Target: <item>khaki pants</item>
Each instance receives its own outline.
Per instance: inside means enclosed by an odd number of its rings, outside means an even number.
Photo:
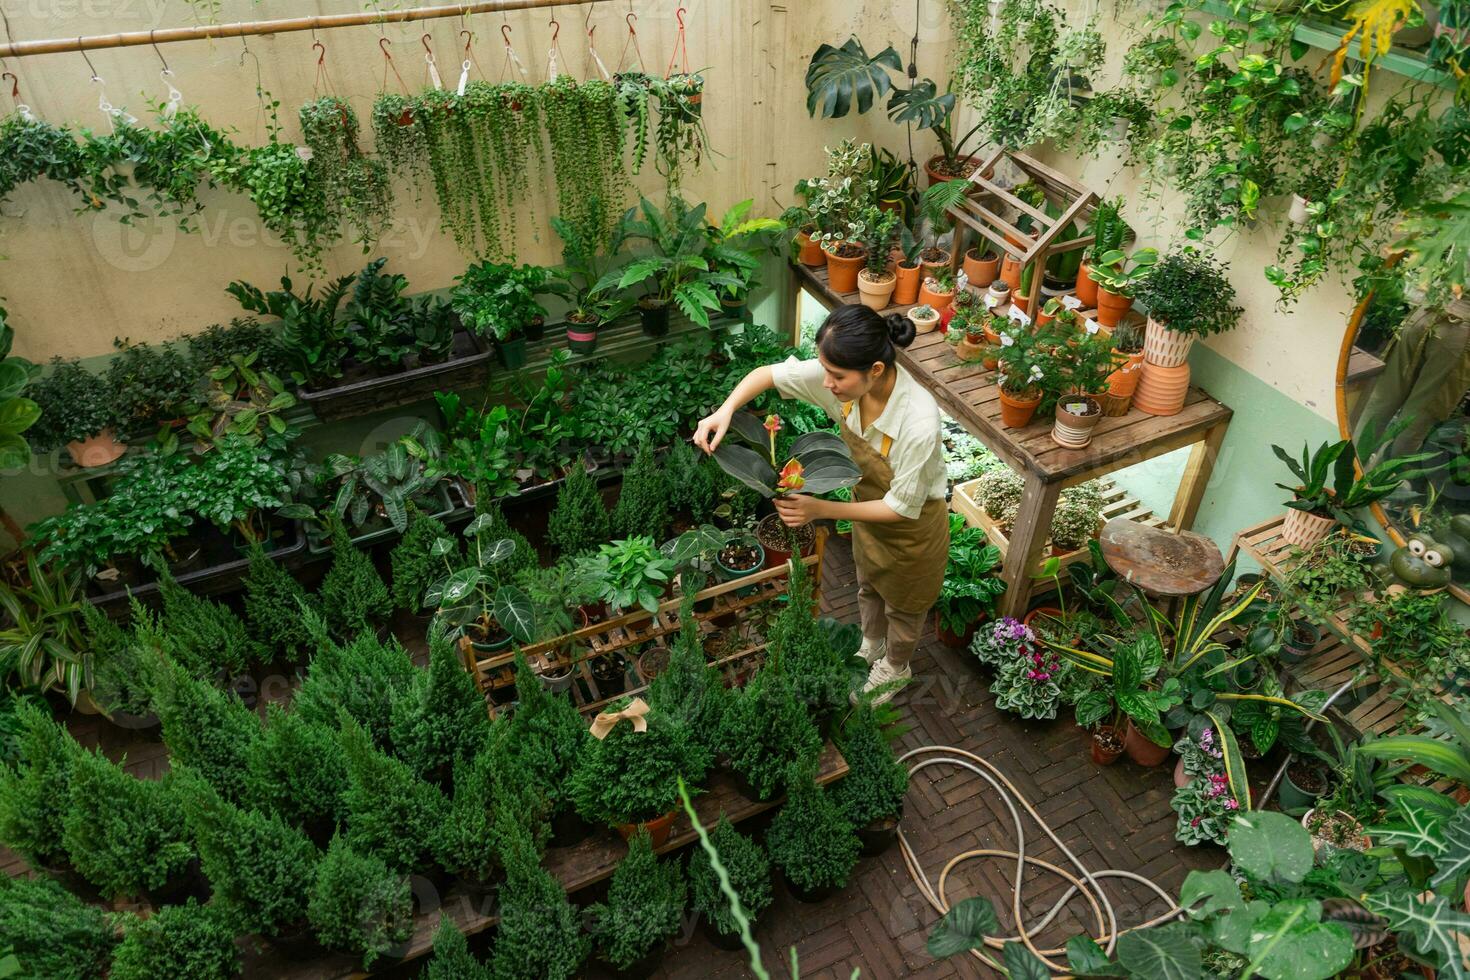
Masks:
[[[864,637],[871,640],[886,639],[887,647],[886,656],[892,666],[901,669],[908,665],[923,629],[926,612],[906,613],[893,609],[870,585],[863,574],[862,565],[858,564],[856,569],[857,593],[861,626]]]

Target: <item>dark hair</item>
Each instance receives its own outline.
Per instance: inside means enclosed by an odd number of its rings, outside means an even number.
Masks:
[[[818,350],[827,361],[840,369],[865,371],[881,361],[890,371],[894,365],[897,348],[909,346],[916,334],[915,326],[907,316],[895,313],[885,317],[868,307],[860,304],[847,304],[832,311],[817,332],[816,339]]]

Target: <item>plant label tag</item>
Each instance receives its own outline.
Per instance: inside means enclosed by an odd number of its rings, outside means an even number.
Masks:
[[[471,62],[467,60],[462,63],[462,71],[458,83],[456,91],[457,96],[462,97],[464,96],[466,88],[470,75]]]
[[[1075,311],[1081,308],[1083,304],[1078,296],[1069,294],[1061,297],[1061,302],[1063,307],[1069,310]]]
[[[987,293],[984,297],[984,304],[987,309],[994,309],[1001,302],[999,298],[994,295]]]
[[[1009,315],[1010,319],[1023,326],[1030,326],[1032,322],[1031,318],[1019,306],[1012,304],[1009,310]]]

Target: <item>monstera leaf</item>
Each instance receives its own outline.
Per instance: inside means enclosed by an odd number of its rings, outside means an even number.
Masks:
[[[857,112],[861,114],[869,110],[877,99],[886,95],[893,86],[888,70],[903,71],[902,60],[892,45],[870,58],[861,42],[854,35],[839,48],[823,43],[813,55],[806,74],[806,83],[809,93],[807,104],[810,116],[825,118],[840,118],[847,115],[856,100]]]

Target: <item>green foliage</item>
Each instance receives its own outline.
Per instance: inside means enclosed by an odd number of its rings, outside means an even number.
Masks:
[[[308,918],[319,941],[328,948],[360,956],[365,968],[369,968],[382,953],[409,940],[413,930],[412,897],[408,878],[390,869],[381,858],[352,848],[342,836],[335,836],[318,867],[308,903]]]
[[[708,837],[728,875],[745,915],[753,922],[772,904],[770,861],[763,848],[752,839],[742,834],[723,816]],[[702,849],[691,855],[688,872],[693,909],[700,914],[718,931],[727,935],[738,932],[728,901],[721,888],[708,854]]]
[[[23,702],[15,709],[20,728],[15,766],[0,766],[0,841],[35,865],[60,866],[68,857],[63,842],[63,820],[68,807],[70,778],[74,759],[81,751],[63,726],[53,720],[43,706]]]
[[[735,696],[726,688],[720,671],[706,661],[692,610],[681,610],[681,619],[686,625],[672,644],[669,665],[651,683],[648,697],[651,707],[665,717],[684,725],[690,733],[692,742],[702,749],[706,758],[699,770],[705,770],[716,753],[723,749],[720,737],[721,722],[729,704]]]
[[[153,713],[152,693],[160,676],[167,670],[166,640],[158,617],[135,597],[131,601],[131,626],[126,630],[92,603],[84,603],[81,608],[82,618],[96,660],[92,696],[107,714],[122,712],[144,717]]]
[[[625,122],[614,86],[601,80],[577,82],[569,74],[565,74],[539,88],[557,188],[557,213],[567,221],[591,229],[596,240],[606,241],[611,234],[613,217],[626,199],[630,184],[624,158]]]
[[[243,582],[244,589],[243,602],[246,620],[253,636],[267,647],[273,659],[296,661],[309,646],[311,639],[303,614],[303,608],[317,610],[316,601],[286,569],[267,556],[263,548],[257,544],[251,547],[249,570]]]
[[[560,283],[550,283],[548,270],[539,266],[523,265],[518,266],[481,262],[470,265],[462,275],[458,276],[452,294],[453,306],[465,325],[486,337],[505,342],[523,336],[526,328],[534,319],[547,317],[547,310],[537,301],[537,296],[560,288]]]
[[[163,679],[154,694],[164,740],[174,760],[193,769],[231,801],[245,801],[248,760],[253,742],[262,737],[259,718],[232,692],[224,692],[210,684],[191,677],[182,667],[175,665],[170,675]]]
[[[333,729],[309,719],[299,709],[288,711],[275,703],[267,704],[267,719],[263,733],[251,742],[246,753],[247,770],[245,796],[250,805],[278,816],[288,825],[301,828],[319,839],[325,839],[324,831],[329,831],[343,814],[342,798],[347,786],[346,757]]]
[[[558,491],[555,506],[548,519],[547,539],[563,557],[572,557],[588,551],[610,539],[610,518],[596,482],[582,465],[573,465]]]
[[[637,536],[646,536],[660,542],[669,525],[670,487],[667,475],[651,444],[644,442],[624,473],[618,500],[612,512],[610,524],[613,536],[620,539]]]
[[[662,554],[650,536],[637,536],[601,545],[596,554],[587,555],[580,563],[581,570],[600,587],[600,597],[616,610],[623,611],[639,607],[650,612],[655,612],[668,587],[676,563]]]
[[[240,972],[241,956],[235,945],[235,929],[227,914],[216,905],[200,905],[191,897],[184,905],[165,906],[146,919],[131,917],[113,961],[110,976],[115,980],[155,980],[166,977],[176,980],[229,980]]]
[[[308,179],[321,187],[326,207],[336,220],[351,225],[357,241],[368,247],[387,229],[392,217],[392,193],[386,165],[378,159],[365,156],[358,145],[359,121],[355,111],[347,100],[327,94],[301,107],[299,113],[304,142],[312,152],[308,167]]]
[[[334,522],[332,531],[333,561],[320,586],[319,599],[328,621],[338,635],[345,636],[371,631],[374,623],[381,619],[390,608],[388,591],[368,554],[354,547],[340,522]]]
[[[469,950],[467,939],[448,916],[443,916],[433,939],[433,954],[424,971],[425,980],[493,980],[489,967],[479,961]]]
[[[417,614],[423,607],[425,591],[441,576],[442,558],[431,555],[430,550],[435,541],[442,538],[453,541],[457,550],[459,544],[458,540],[449,538],[447,530],[439,520],[411,505],[409,512],[409,521],[406,532],[390,553],[391,595],[394,608]],[[457,555],[451,555],[449,560],[454,561]]]
[[[308,673],[293,701],[294,709],[304,719],[332,729],[337,727],[340,710],[344,710],[370,733],[375,743],[383,747],[390,744],[391,704],[411,684],[420,672],[396,638],[381,641],[373,632],[365,632],[345,643],[324,642],[311,663]]]
[[[657,818],[673,809],[678,801],[677,779],[692,776],[700,758],[686,727],[651,711],[646,717],[648,728],[644,733],[635,732],[631,724],[621,723],[602,740],[591,738],[584,744],[571,779],[570,795],[582,817],[595,824],[608,826],[641,822]]]
[[[767,846],[773,860],[783,871],[790,882],[807,891],[844,886],[858,859],[860,846],[852,827],[829,794],[815,781],[816,761],[814,756],[808,756],[788,769],[787,800],[774,819],[767,834]]]
[[[994,571],[1000,563],[999,550],[989,542],[983,529],[965,526],[957,528],[951,520],[950,546],[944,578],[936,605],[941,626],[962,637],[971,625],[993,610],[999,597],[1005,590],[1005,584]]]
[[[447,801],[438,789],[417,777],[409,766],[375,748],[367,731],[351,717],[343,717],[340,737],[347,760],[348,784],[343,799],[348,816],[348,841],[353,848],[379,857],[397,872],[408,873],[426,866],[431,837],[447,808]]]
[[[901,814],[908,785],[908,771],[898,762],[881,725],[876,709],[866,705],[858,705],[843,726],[838,746],[849,765],[849,773],[831,792],[834,801],[850,824],[858,828],[880,821],[897,818]]]
[[[449,806],[441,823],[435,829],[431,846],[437,865],[453,874],[482,882],[488,881],[500,859],[492,844],[494,824],[498,809],[505,808],[513,813],[525,814],[531,802],[525,787],[519,783],[522,773],[510,764],[501,745],[487,741],[478,753],[455,761],[453,770],[454,788]]]
[[[577,909],[570,903],[562,886],[541,866],[528,829],[518,820],[497,821],[497,845],[504,858],[507,880],[500,890],[500,922],[492,960],[492,971],[497,980],[567,980],[576,975],[589,950],[589,941],[583,930]]]
[[[604,959],[616,969],[625,970],[679,932],[686,899],[686,886],[678,857],[660,863],[646,830],[641,831],[629,840],[629,851],[613,873],[606,903],[599,903],[588,909],[593,922],[592,931]]]
[[[556,807],[567,799],[570,778],[579,758],[592,740],[586,722],[566,695],[550,692],[530,670],[522,655],[516,652],[517,688],[521,701],[509,722],[499,727],[497,734],[511,764],[535,791]]]
[[[101,755],[80,749],[74,757],[63,823],[63,843],[72,863],[82,876],[107,896],[137,895],[149,889],[158,888],[186,869],[193,856],[175,783],[171,774],[157,780],[137,779]]]
[[[178,771],[178,784],[188,825],[196,844],[201,867],[212,888],[212,902],[222,908],[238,930],[272,936],[293,932],[304,922],[308,892],[320,853],[303,833],[285,824],[280,817],[238,807],[222,799],[208,784],[182,769]]]
[[[455,645],[441,621],[434,621],[429,630],[429,663],[427,671],[417,671],[412,683],[393,700],[390,718],[390,732],[395,754],[421,778],[432,781],[444,781],[458,761],[472,758],[488,734],[489,721],[484,698],[458,655]]]
[[[677,512],[687,512],[695,525],[709,523],[720,502],[720,492],[725,479],[716,462],[699,453],[687,442],[681,440],[675,444],[665,458],[665,478],[669,489],[668,502],[671,509]]]
[[[68,442],[87,438],[117,423],[117,409],[111,387],[105,378],[92,374],[76,360],[65,361],[55,356],[46,375],[31,380],[24,393],[40,410],[40,417],[29,430],[30,441],[38,452],[46,452],[58,448]]]
[[[222,604],[194,594],[173,580],[166,571],[158,579],[163,603],[160,625],[169,657],[188,671],[191,676],[201,679],[233,678],[245,672],[249,663],[259,658],[260,650],[239,616]]]
[[[983,897],[974,897],[961,901],[946,912],[930,933],[926,945],[927,952],[938,959],[943,959],[974,949],[983,949],[986,937],[1000,933],[1000,926],[991,900]]]
[[[24,565],[29,587],[0,585],[0,609],[5,614],[0,626],[0,676],[15,675],[18,686],[42,693],[53,689],[63,692],[73,705],[83,689],[93,686],[93,658],[83,640],[78,611],[85,602],[81,572],[47,564],[45,560],[28,551]]]
[[[540,565],[539,556],[527,538],[510,524],[495,496],[477,492],[475,513],[477,530],[473,535],[482,543],[510,540],[515,547],[504,563],[505,576],[509,579],[522,570]]]
[[[815,604],[810,576],[805,565],[798,563],[790,579],[788,597],[767,637],[772,658],[791,682],[797,699],[817,717],[827,716],[846,707],[851,685],[850,668],[857,646],[840,650],[834,643],[829,620],[819,620],[814,616]]]
[[[1228,277],[1228,266],[1211,256],[1190,248],[1165,255],[1133,289],[1135,299],[1157,321],[1178,332],[1206,336],[1231,330],[1245,311],[1235,304],[1235,290]]]
[[[888,71],[903,71],[900,56],[891,46],[869,58],[860,40],[852,35],[840,48],[823,43],[812,57],[806,73],[806,83],[809,93],[806,105],[811,116],[825,118],[841,118],[855,107],[858,114],[865,113],[893,87]]]
[[[120,426],[125,434],[150,434],[159,424],[184,415],[198,374],[189,356],[167,340],[156,348],[146,343],[134,344],[123,338],[114,338],[113,345],[117,351],[105,372],[106,384],[112,395]]]
[[[0,935],[4,935],[7,949],[21,961],[28,976],[53,980],[90,980],[103,974],[111,958],[115,939],[108,917],[101,909],[87,905],[49,878],[31,878],[3,876],[0,880]]]
[[[761,800],[769,799],[778,794],[786,781],[791,765],[802,756],[821,751],[821,735],[802,704],[797,699],[791,677],[779,661],[773,660],[763,666],[744,689],[732,693],[721,720],[717,743],[729,758],[731,766],[749,781]]]

